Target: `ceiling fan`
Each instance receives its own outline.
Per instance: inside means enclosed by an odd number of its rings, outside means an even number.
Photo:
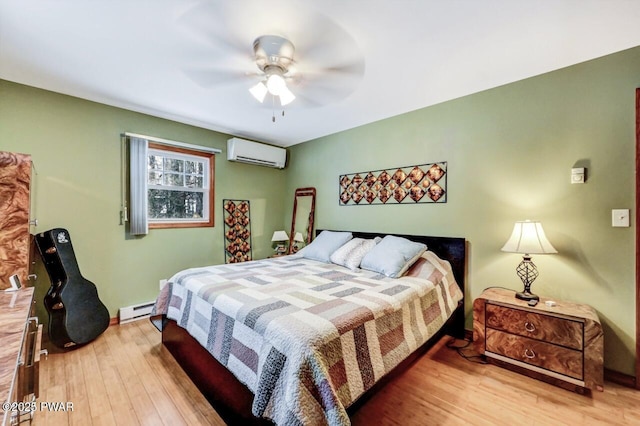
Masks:
[[[203,2],[183,15],[181,19],[185,28],[201,41],[200,53],[197,57],[199,61],[207,60],[196,69],[191,67],[185,71],[186,75],[202,87],[220,87],[233,96],[241,97],[248,91],[258,102],[254,104],[273,109],[285,106],[293,108],[319,107],[341,101],[352,93],[360,82],[364,74],[364,58],[357,44],[351,35],[328,17],[299,8],[292,8],[290,4],[275,2],[266,13],[262,2],[243,2],[242,7],[229,3],[224,8],[215,2]]]

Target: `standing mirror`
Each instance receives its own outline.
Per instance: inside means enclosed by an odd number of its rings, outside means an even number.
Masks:
[[[300,249],[311,242],[313,238],[313,236],[316,190],[311,186],[306,188],[299,188],[295,190],[291,230],[289,237],[289,254],[295,253]]]

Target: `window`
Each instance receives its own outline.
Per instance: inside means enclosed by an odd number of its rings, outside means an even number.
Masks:
[[[158,144],[150,142],[148,147],[147,164],[147,196],[148,206],[147,213],[149,228],[202,227],[213,226],[214,154],[189,149]]]

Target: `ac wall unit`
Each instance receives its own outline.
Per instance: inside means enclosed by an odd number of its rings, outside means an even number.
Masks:
[[[285,167],[286,159],[286,150],[282,148],[255,142],[245,140],[238,138],[232,138],[227,141],[227,160],[258,165],[272,167],[281,169]]]

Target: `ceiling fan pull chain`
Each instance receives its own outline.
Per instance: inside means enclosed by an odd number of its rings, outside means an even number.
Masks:
[[[271,97],[272,101],[272,121],[274,124],[276,120],[275,117],[275,101],[274,96]]]

